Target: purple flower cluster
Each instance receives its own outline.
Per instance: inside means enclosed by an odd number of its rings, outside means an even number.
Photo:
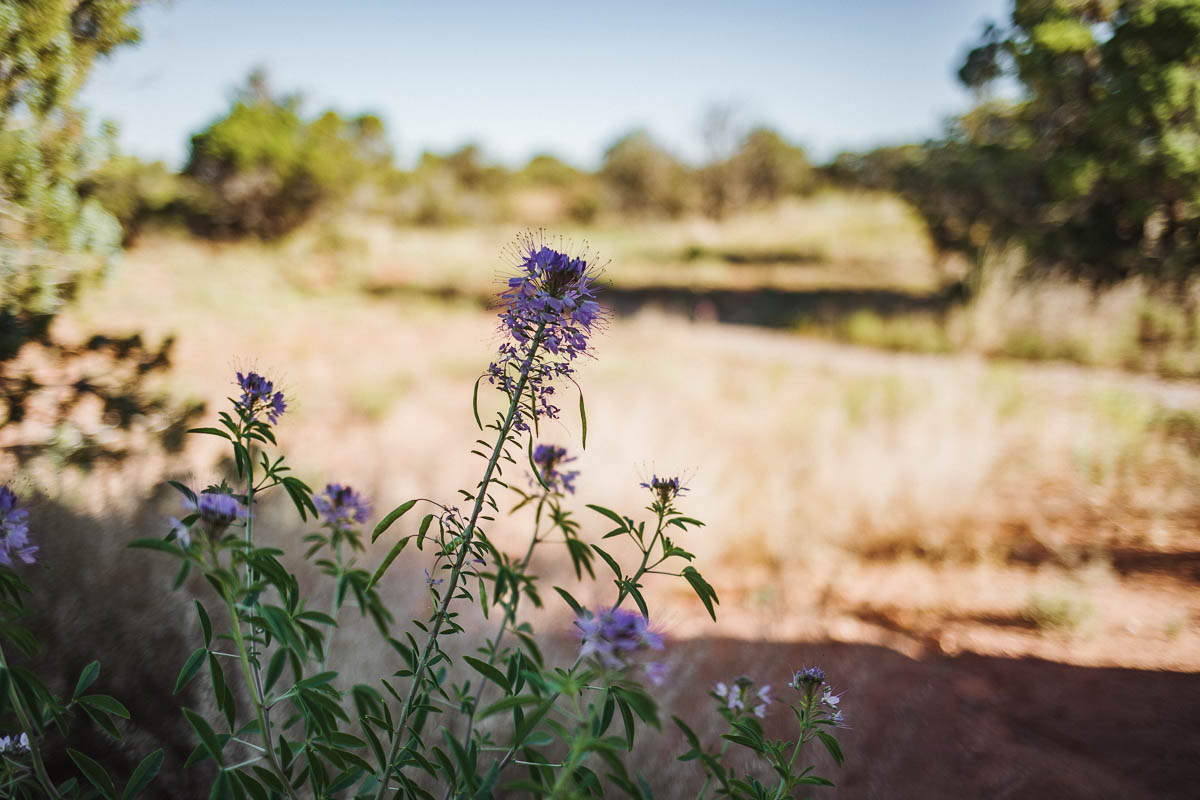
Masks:
[[[28,736],[26,732],[21,732],[19,736],[15,734],[11,736],[0,736],[0,754],[16,755],[30,752],[30,744]]]
[[[575,490],[574,481],[579,475],[579,471],[567,471],[557,469],[560,465],[574,461],[576,457],[567,457],[567,449],[550,445],[542,444],[533,449],[532,460],[538,468],[542,483],[552,491],[563,490],[573,494]]]
[[[274,426],[287,407],[282,392],[275,390],[273,382],[253,371],[244,375],[240,370],[237,374],[237,380],[242,390],[242,396],[235,406],[246,419],[254,419],[258,413],[265,411],[269,422]]]
[[[325,491],[314,499],[314,504],[328,526],[342,531],[356,524],[365,523],[369,517],[371,508],[369,504],[359,493],[354,491],[350,486],[335,483],[326,485]]]
[[[550,402],[555,391],[552,383],[555,378],[571,376],[573,359],[588,352],[588,338],[602,317],[602,309],[595,300],[595,272],[583,257],[573,257],[544,245],[539,238],[531,236],[517,242],[515,253],[519,274],[509,279],[507,287],[500,295],[502,310],[499,316],[509,338],[500,346],[498,359],[488,366],[489,381],[510,395],[516,390],[520,370],[533,351],[537,332],[541,329],[541,338],[536,342],[539,352],[530,365],[527,381],[536,400],[532,413],[550,418],[557,417],[559,409]],[[523,419],[517,419],[520,430],[526,427]]]
[[[813,687],[819,687],[825,683],[825,673],[822,668],[818,666],[812,667],[805,667],[793,674],[793,679],[789,685],[793,688],[799,691],[806,691]]]
[[[639,613],[619,608],[594,613],[586,612],[574,622],[582,633],[580,659],[595,655],[605,666],[616,669],[628,667],[627,658],[635,652],[646,649],[662,650],[663,644],[661,636],[649,630],[648,620]]]
[[[679,494],[689,490],[681,484],[681,480],[678,476],[669,478],[665,477],[661,478],[654,474],[650,482],[642,482],[640,486],[651,490],[663,505],[667,505]]]
[[[826,680],[825,672],[819,667],[805,667],[795,673],[789,685],[801,693],[805,702],[829,722],[838,727],[845,727],[845,720],[839,706],[843,693],[835,693]]]
[[[221,491],[205,491],[196,496],[195,501],[185,499],[184,504],[188,511],[199,515],[199,519],[192,526],[213,539],[219,539],[226,529],[236,521],[246,516],[246,510],[240,501],[231,494]],[[178,520],[173,520],[172,531],[175,535],[175,539],[184,550],[189,549],[191,542],[191,530]]]
[[[34,563],[38,547],[30,544],[28,536],[28,512],[18,506],[18,499],[8,485],[0,486],[0,565],[12,568],[16,557],[28,565]]]

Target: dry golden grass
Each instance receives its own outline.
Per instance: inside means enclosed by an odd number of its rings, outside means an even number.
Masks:
[[[696,323],[646,312],[613,320],[579,379],[587,394],[590,442],[580,461],[579,498],[620,509],[637,509],[646,503],[637,482],[652,472],[690,475],[686,508],[709,525],[686,542],[725,599],[720,627],[710,627],[697,602],[672,586],[652,587],[666,604],[665,622],[677,635],[726,634],[782,640],[823,636],[914,649],[1040,654],[1081,663],[1132,663],[1179,668],[1200,665],[1200,608],[1185,578],[1125,570],[1114,552],[1172,553],[1199,550],[1196,433],[1184,410],[1200,403],[1200,387],[1056,364],[992,363],[975,355],[921,356],[868,351],[764,330]],[[417,495],[447,499],[477,479],[469,396],[496,343],[495,318],[471,302],[446,303],[418,296],[362,294],[356,288],[374,281],[459,286],[486,292],[504,266],[496,255],[505,237],[497,230],[383,231],[365,227],[363,251],[297,240],[272,248],[250,245],[207,246],[167,238],[146,240],[109,284],[60,321],[65,330],[142,330],[151,337],[179,335],[171,390],[221,406],[230,391],[234,366],[253,365],[281,378],[292,404],[280,428],[281,444],[300,474],[316,486],[333,479],[366,488],[381,509]],[[707,249],[745,247],[769,230],[773,247],[795,253],[818,244],[865,265],[887,253],[845,234],[848,200],[829,197],[739,220],[714,233],[698,221],[589,233],[594,247],[614,259],[609,276],[636,282],[629,260],[660,276],[685,268],[658,257],[698,243]],[[69,496],[98,512],[129,493],[127,478],[100,483],[66,480]],[[191,446],[183,470],[195,484],[214,479],[215,440]],[[934,281],[936,271],[912,243],[894,286]],[[579,423],[572,412],[543,428],[542,439],[577,447]],[[492,531],[499,541],[517,546],[525,520],[503,518]],[[740,280],[742,265],[714,264],[715,282]],[[147,460],[138,477],[145,487],[158,478],[164,463]],[[1036,627],[1056,615],[1087,617],[1072,625]],[[564,566],[551,560],[542,569],[563,576]],[[871,213],[899,214],[882,200]]]

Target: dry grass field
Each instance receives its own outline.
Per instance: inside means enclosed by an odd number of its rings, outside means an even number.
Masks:
[[[1076,730],[1046,734],[1048,745],[1073,753],[1047,795],[1030,782],[1043,763],[1020,742],[1031,721],[999,713],[1036,673],[1081,701],[1133,679],[1163,708],[1137,710],[1138,718],[1177,715],[1154,677],[1166,671],[1194,696],[1200,652],[1200,385],[1107,368],[952,354],[899,353],[801,336],[792,326],[724,323],[753,317],[761,290],[773,290],[765,315],[784,305],[934,297],[958,271],[935,258],[912,215],[890,198],[821,197],[717,224],[693,220],[566,233],[602,254],[618,309],[579,378],[587,399],[590,442],[579,460],[578,503],[586,532],[603,533],[582,502],[633,511],[646,503],[637,483],[653,472],[687,476],[686,510],[709,524],[685,542],[722,598],[716,625],[680,585],[652,584],[663,628],[678,643],[677,674],[694,687],[729,671],[776,670],[758,679],[783,683],[788,666],[823,657],[838,670],[855,727],[848,735],[847,796],[936,796],[980,780],[990,796],[1088,796],[1089,762],[1112,755]],[[277,246],[208,245],[167,237],[145,238],[108,282],[58,321],[63,333],[142,331],[149,340],[177,336],[174,365],[161,390],[219,407],[231,391],[233,369],[250,364],[281,378],[290,400],[279,437],[298,473],[315,485],[341,480],[367,490],[380,511],[416,495],[449,499],[477,479],[470,389],[496,345],[496,323],[484,300],[506,268],[499,251],[514,232],[502,229],[406,230],[329,221]],[[62,501],[83,513],[136,515],[165,470],[199,485],[217,477],[214,442],[195,441],[178,458],[147,454],[116,473],[42,479]],[[932,766],[882,732],[898,718],[918,720],[961,744],[966,716],[977,713],[991,728],[971,731],[971,747],[1025,764],[1007,772],[976,757]],[[1096,796],[1170,796],[1174,790],[1136,758]],[[571,412],[542,430],[542,439],[578,448],[580,423]],[[498,521],[494,538],[517,549],[526,523],[520,516]],[[419,554],[407,555],[388,592],[414,597],[401,583],[420,575]],[[567,565],[547,556],[540,574],[573,584]],[[1111,699],[1098,701],[1097,714],[1134,713]],[[942,781],[923,784],[913,776],[923,763]],[[1173,733],[1171,757],[1195,743]],[[1084,707],[1061,723],[1093,724]],[[1176,759],[1171,776],[1196,775]],[[566,624],[554,609],[539,624]]]

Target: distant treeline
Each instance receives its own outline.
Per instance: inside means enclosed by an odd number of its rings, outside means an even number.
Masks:
[[[966,253],[977,266],[985,249],[1016,244],[1026,253],[1030,272],[1061,272],[1103,283],[1141,275],[1160,281],[1186,281],[1200,260],[1200,0],[1016,0],[1008,23],[988,26],[964,59],[958,76],[979,98],[975,109],[951,122],[941,139],[838,156],[832,163],[814,167],[801,148],[766,126],[735,135],[717,116],[706,162],[696,166],[678,158],[643,130],[628,132],[608,148],[597,171],[585,171],[546,153],[515,169],[489,162],[476,144],[447,153],[425,152],[411,170],[396,166],[383,121],[374,115],[306,114],[298,96],[273,93],[262,74],[251,75],[224,115],[193,136],[187,162],[181,173],[116,154],[78,178],[79,202],[96,201],[120,221],[126,244],[148,223],[178,224],[206,238],[280,237],[322,211],[350,210],[376,214],[402,225],[464,224],[515,220],[590,223],[606,216],[650,218],[703,214],[716,219],[740,209],[831,186],[893,190],[915,206],[939,249]]]
[[[273,94],[262,72],[255,72],[237,93],[227,114],[192,136],[187,165],[176,175],[161,163],[146,163],[128,155],[115,155],[81,184],[82,194],[99,200],[121,222],[128,243],[150,221],[183,223],[195,234],[210,238],[279,237],[298,227],[320,209],[350,208],[387,215],[398,224],[435,225],[510,219],[513,193],[540,187],[556,197],[555,214],[584,224],[607,212],[658,218],[700,212],[716,218],[751,203],[770,203],[785,195],[811,192],[818,177],[803,150],[768,128],[751,129],[726,155],[698,168],[682,162],[642,130],[627,133],[608,148],[598,172],[583,171],[549,154],[539,154],[518,170],[487,162],[480,147],[471,143],[445,155],[425,151],[412,171],[395,165],[383,121],[375,115],[344,116],[334,111],[305,116],[299,96]]]

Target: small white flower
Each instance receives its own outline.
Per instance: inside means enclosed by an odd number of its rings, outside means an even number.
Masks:
[[[170,520],[171,524],[171,533],[174,534],[174,538],[178,545],[185,551],[190,548],[190,532],[187,526],[177,519],[171,516]]]

